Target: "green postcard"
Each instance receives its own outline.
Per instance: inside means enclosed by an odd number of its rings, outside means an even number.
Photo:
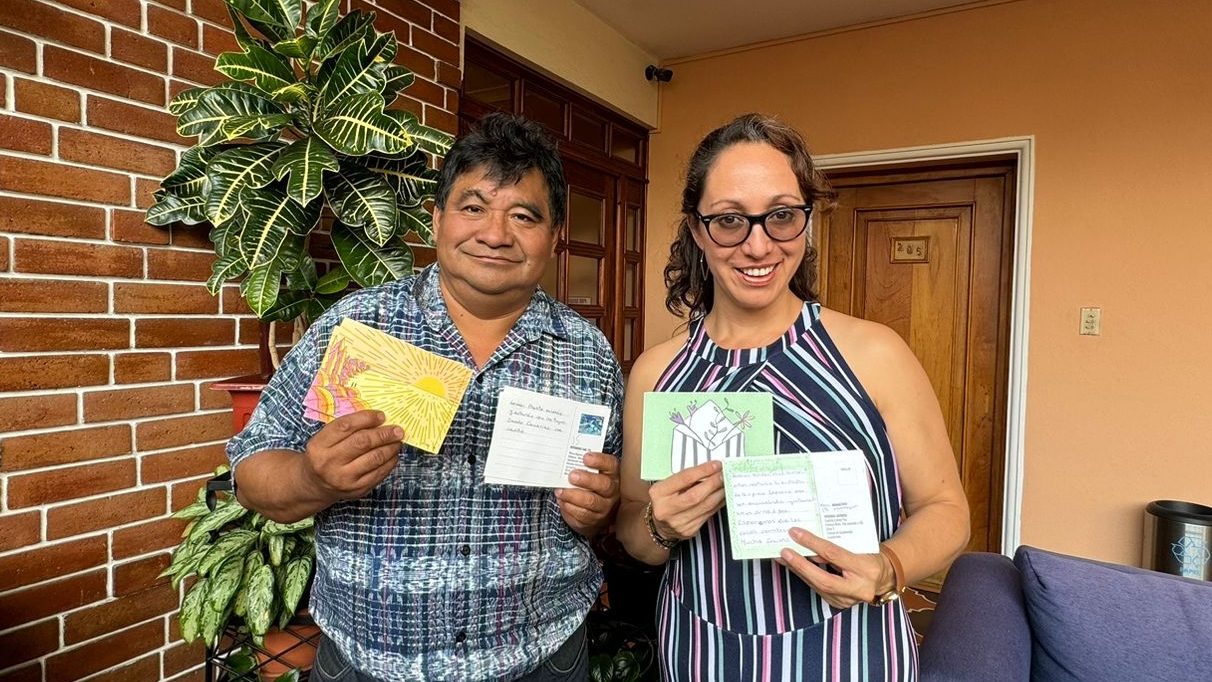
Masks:
[[[732,558],[738,560],[777,558],[783,548],[790,548],[802,555],[813,555],[811,551],[790,539],[789,530],[797,525],[854,553],[878,553],[879,547],[865,458],[859,450],[792,454],[725,461],[723,469]]]
[[[644,395],[641,473],[641,478],[650,481],[661,480],[681,470],[712,460],[722,460],[758,455],[771,455],[774,451],[772,396],[762,393],[709,392],[649,392]]]

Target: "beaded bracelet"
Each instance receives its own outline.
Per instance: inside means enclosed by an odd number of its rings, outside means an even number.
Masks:
[[[678,544],[678,540],[673,540],[665,538],[661,535],[656,526],[653,516],[653,506],[650,501],[645,508],[644,514],[645,522],[651,538],[654,543],[667,550],[671,549]]]

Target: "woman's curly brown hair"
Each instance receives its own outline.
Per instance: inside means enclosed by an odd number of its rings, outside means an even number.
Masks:
[[[791,127],[765,115],[750,113],[741,116],[708,134],[698,146],[688,165],[682,199],[682,215],[676,237],[671,245],[669,260],[664,269],[664,277],[667,290],[665,305],[670,312],[681,317],[685,309],[692,320],[703,317],[711,310],[713,303],[713,283],[702,252],[693,239],[692,232],[701,224],[695,216],[707,174],[720,154],[732,145],[744,142],[766,143],[787,155],[805,201],[824,213],[831,209],[836,195],[825,176],[813,163],[806,144],[800,134]],[[802,300],[815,301],[817,296],[815,289],[817,249],[809,243],[799,267],[789,283],[790,290]]]

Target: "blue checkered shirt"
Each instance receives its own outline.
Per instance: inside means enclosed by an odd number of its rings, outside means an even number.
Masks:
[[[396,469],[364,499],[338,503],[316,516],[317,570],[309,608],[323,630],[361,672],[382,680],[511,680],[528,672],[550,657],[582,622],[598,593],[602,575],[588,542],[564,523],[552,490],[483,484],[483,472],[499,393],[506,385],[611,407],[604,451],[620,453],[622,385],[621,370],[603,333],[568,308],[539,290],[491,359],[475,373],[437,457],[404,445]],[[415,276],[348,295],[311,326],[299,344],[284,358],[247,426],[227,447],[233,467],[256,452],[272,449],[302,450],[322,425],[303,418],[303,398],[316,373],[334,326],[348,317],[475,369],[474,361],[450,317],[438,285],[436,264]]]

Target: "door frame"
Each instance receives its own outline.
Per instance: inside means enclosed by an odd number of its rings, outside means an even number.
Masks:
[[[1028,368],[1031,238],[1033,219],[1034,168],[1034,135],[904,148],[814,156],[817,166],[823,170],[845,168],[849,170],[918,161],[943,161],[1011,154],[1016,157],[1016,184],[1009,357],[1001,547],[1003,555],[1012,556],[1021,542],[1021,519]]]

